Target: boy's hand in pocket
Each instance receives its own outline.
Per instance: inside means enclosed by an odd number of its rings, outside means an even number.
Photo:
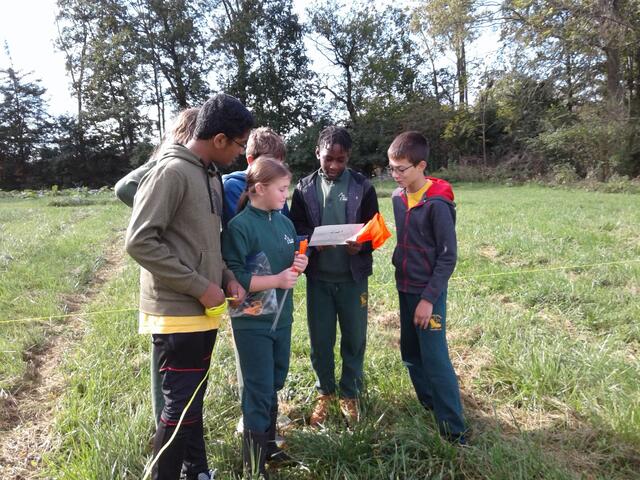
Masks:
[[[428,328],[429,322],[433,312],[433,304],[424,299],[421,299],[416,308],[414,315],[414,325],[423,329],[423,330]]]

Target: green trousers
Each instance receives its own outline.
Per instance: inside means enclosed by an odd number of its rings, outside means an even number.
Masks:
[[[332,394],[336,392],[334,349],[336,341],[336,326],[339,322],[341,332],[340,351],[342,362],[342,370],[339,385],[339,393],[341,398],[355,398],[359,396],[363,383],[363,367],[366,344],[368,304],[368,281],[329,282],[315,279],[307,278],[307,315],[311,349],[311,363],[317,378],[316,387],[320,394]]]
[[[244,384],[242,396],[242,407],[244,432],[264,433],[269,430],[271,422],[271,413],[273,409],[277,409],[277,392],[283,388],[289,368],[291,337],[291,325],[279,328],[271,332],[268,325],[265,329],[234,329],[234,339],[239,358]]]

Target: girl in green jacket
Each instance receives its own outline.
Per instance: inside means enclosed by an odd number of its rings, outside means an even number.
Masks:
[[[246,190],[239,202],[245,207],[229,223],[223,234],[223,255],[227,266],[249,294],[242,306],[231,310],[233,331],[244,382],[242,409],[244,426],[243,439],[243,462],[248,475],[260,474],[267,478],[264,462],[284,460],[285,456],[274,443],[278,406],[277,393],[283,386],[288,372],[293,314],[292,296],[285,293],[296,285],[299,273],[307,267],[307,256],[296,252],[296,231],[291,221],[279,212],[286,201],[292,175],[287,167],[274,158],[263,156],[254,161],[248,170]],[[260,269],[256,269],[256,259],[259,259]]]

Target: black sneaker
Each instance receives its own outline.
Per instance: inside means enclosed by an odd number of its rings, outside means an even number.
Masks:
[[[283,450],[277,447],[273,451],[268,450],[266,460],[270,464],[277,466],[282,466],[289,465],[295,463],[294,459],[290,456]]]

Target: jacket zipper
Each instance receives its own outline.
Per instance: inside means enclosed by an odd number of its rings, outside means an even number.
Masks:
[[[402,265],[404,286],[406,290],[408,287],[408,273],[406,268],[407,260],[407,250],[408,250],[407,246],[408,228],[410,211],[411,210],[407,209],[405,215],[405,219],[403,229],[403,261]]]
[[[204,168],[205,180],[207,187],[208,194],[211,211],[212,214],[216,214],[215,213],[213,201],[213,195],[209,179],[209,174],[207,171],[206,167],[202,167]]]

